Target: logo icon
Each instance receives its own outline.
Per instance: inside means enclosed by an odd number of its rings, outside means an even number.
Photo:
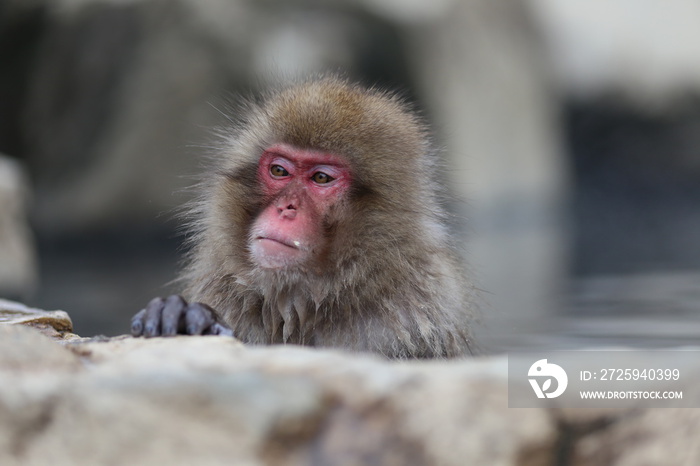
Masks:
[[[533,378],[529,378],[529,381],[538,398],[555,398],[561,395],[566,389],[568,382],[568,378],[566,373],[563,368],[558,365],[552,363],[548,363],[546,359],[541,359],[532,364],[528,372],[528,376]],[[556,389],[550,392],[553,378],[557,381]],[[544,379],[541,386],[537,378]]]

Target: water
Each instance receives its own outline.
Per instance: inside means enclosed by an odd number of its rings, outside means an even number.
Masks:
[[[537,316],[530,327],[521,331],[514,325],[511,332],[502,332],[489,341],[489,349],[497,353],[513,351],[548,349],[571,349],[617,347],[648,349],[669,348],[700,345],[700,271],[691,270],[617,275],[603,275],[570,280],[567,292],[558,300],[559,306],[551,316]]]
[[[649,348],[700,344],[700,270],[649,273],[615,276],[598,276],[574,281],[570,296],[570,305],[558,324],[562,337],[574,340],[580,339],[588,344],[621,344]]]
[[[559,268],[555,273],[560,290],[557,294],[550,286],[553,280],[546,279],[550,274],[540,274],[543,278],[526,284],[542,283],[548,287],[532,291],[535,303],[527,307],[519,289],[507,285],[490,287],[484,297],[487,303],[483,310],[486,326],[476,331],[491,352],[552,348],[567,349],[608,346],[655,348],[695,345],[700,344],[700,270],[677,270],[637,273],[591,275],[586,277],[566,276]],[[26,304],[50,310],[61,309],[70,313],[76,333],[85,336],[101,334],[112,336],[129,332],[129,318],[154,296],[166,294],[178,288],[164,286],[175,277],[181,253],[179,247],[180,239],[168,234],[156,235],[109,235],[55,242],[43,242],[40,249],[42,282],[39,294]],[[502,312],[501,304],[515,301],[518,314]]]

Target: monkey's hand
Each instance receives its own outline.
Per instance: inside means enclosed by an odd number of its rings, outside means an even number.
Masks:
[[[180,295],[172,295],[165,299],[158,297],[150,301],[146,308],[137,313],[131,320],[131,332],[133,336],[138,337],[172,336],[177,334],[194,335],[222,335],[233,336],[233,331],[216,320],[215,313],[212,308],[202,303],[187,303]]]

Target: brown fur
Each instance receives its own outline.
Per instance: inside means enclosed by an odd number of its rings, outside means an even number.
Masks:
[[[246,118],[227,140],[217,170],[206,180],[202,197],[193,212],[192,223],[195,227],[189,264],[185,272],[187,299],[209,303],[242,341],[256,344],[291,343],[374,352],[397,358],[420,357],[451,357],[471,354],[474,348],[470,330],[473,307],[472,289],[464,279],[449,240],[440,203],[435,157],[423,123],[396,97],[331,78],[308,82],[268,95],[262,104],[251,104]],[[264,205],[256,177],[257,162],[264,149],[278,142],[303,148],[323,150],[346,157],[354,174],[351,198],[323,220],[330,246],[307,268],[283,272],[257,267],[251,261],[248,249],[248,229]]]

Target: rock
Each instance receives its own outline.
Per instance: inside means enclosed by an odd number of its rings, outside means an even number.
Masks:
[[[669,0],[662,3],[652,2],[637,4],[633,13],[629,10],[627,1],[617,0],[601,2],[563,2],[556,0],[528,0],[528,4],[546,41],[554,71],[561,87],[580,98],[597,97],[608,100],[621,95],[647,113],[655,106],[666,106],[670,103],[683,102],[688,94],[694,95],[700,88],[700,4],[685,0]]]
[[[518,341],[539,332],[557,310],[558,303],[550,297],[562,294],[568,265],[567,250],[568,233],[561,217],[568,194],[566,155],[558,141],[561,122],[556,110],[560,104],[549,78],[539,34],[531,20],[526,2],[516,1],[465,0],[436,2],[447,9],[429,24],[409,30],[410,56],[416,57],[416,78],[445,145],[450,182],[458,199],[453,205],[458,218],[468,219],[468,228],[462,230],[460,240],[468,244],[468,264],[478,264],[478,288],[499,291],[489,296],[486,308],[499,310],[484,313],[484,329],[480,341],[492,349],[524,345]]]
[[[27,180],[19,163],[0,154],[0,258],[0,296],[25,297],[36,287],[37,275],[36,253],[32,234],[29,228],[26,209],[27,197],[29,190]]]
[[[153,224],[153,218],[188,198],[172,196],[191,183],[182,177],[201,171],[192,144],[210,146],[216,138],[208,128],[224,122],[229,95],[248,92],[262,82],[277,83],[280,76],[309,75],[329,70],[369,69],[392,80],[406,68],[393,28],[380,21],[368,21],[363,6],[314,8],[312,12],[286,2],[273,2],[272,6],[260,2],[176,0],[164,4],[153,0],[118,2],[106,0],[44,0],[39,25],[33,32],[33,58],[25,76],[12,76],[26,87],[23,100],[18,103],[22,118],[20,128],[26,147],[26,157],[37,184],[35,221],[46,233],[74,233],[85,228],[119,228],[126,224]]]
[[[365,356],[353,357],[339,352],[290,347],[247,348],[234,340],[221,337],[179,337],[151,340],[126,338],[103,342],[67,343],[68,347],[99,363],[94,371],[121,380],[127,377],[140,377],[155,370],[184,377],[198,373],[240,374],[261,373],[274,378],[300,377],[310,383],[320,398],[324,430],[312,433],[316,445],[293,446],[303,465],[313,458],[323,458],[322,464],[333,464],[333,458],[347,458],[358,462],[375,461],[379,464],[463,464],[463,458],[473,458],[475,463],[512,464],[516,457],[539,459],[550,458],[555,431],[546,413],[536,410],[509,410],[504,401],[507,397],[505,360],[462,363],[398,364]],[[271,452],[282,449],[265,460],[276,461],[286,457],[286,450],[278,445]],[[465,427],[465,420],[477,418],[483,422]],[[494,437],[502,437],[496,448],[492,441]],[[332,400],[332,409],[325,404],[321,400]],[[298,464],[286,458],[284,464]]]
[[[4,373],[11,372],[20,372],[25,375],[43,371],[75,371],[83,368],[78,355],[66,348],[60,347],[44,336],[39,330],[30,328],[24,325],[0,325],[0,372]]]
[[[517,409],[508,407],[508,362],[504,356],[448,361],[389,361],[372,356],[292,346],[250,347],[232,338],[215,336],[136,339],[128,336],[54,341],[25,325],[0,325],[0,465],[185,464],[461,465],[468,464],[512,465],[571,464],[696,464],[700,459],[694,445],[700,418],[694,410],[654,409],[649,408],[584,410],[544,408]],[[689,387],[698,386],[692,367],[682,367]],[[689,397],[700,399],[698,391],[688,390]]]
[[[508,410],[506,402],[506,364],[503,358],[464,361],[395,363],[369,356],[355,356],[335,351],[293,347],[245,347],[234,339],[223,337],[183,337],[146,339],[120,338],[53,343],[33,330],[18,326],[0,326],[0,340],[24,355],[17,364],[0,361],[0,439],[0,464],[132,464],[190,463],[213,464],[466,464],[539,464],[550,459],[556,440],[555,424],[544,410]],[[63,364],[43,364],[50,371],[39,378],[30,364],[51,354],[66,360]]]
[[[614,464],[620,466],[689,465],[700,464],[700,451],[697,447],[697,433],[700,429],[700,412],[696,409],[654,409],[624,416],[614,422],[606,429],[594,432],[581,439],[575,450],[574,465],[587,465]]]
[[[69,316],[66,312],[60,310],[52,311],[46,311],[28,307],[23,304],[3,299],[0,299],[0,325],[21,324],[36,328],[46,335],[58,339],[67,339],[80,338],[73,334],[72,322]]]

